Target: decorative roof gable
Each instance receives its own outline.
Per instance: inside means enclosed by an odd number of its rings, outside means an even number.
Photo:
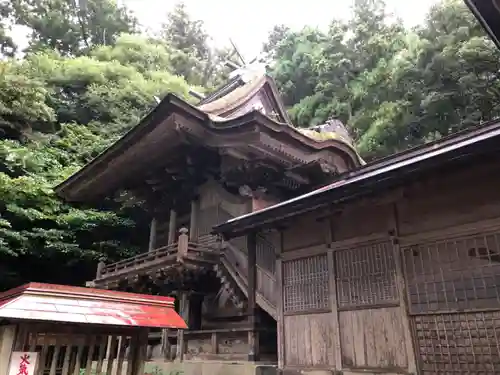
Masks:
[[[256,73],[252,75],[246,75],[245,78],[239,76],[234,79],[211,95],[200,102],[197,107],[202,111],[208,114],[217,116],[226,119],[236,118],[252,111],[256,110],[278,122],[285,123],[291,125],[291,122],[281,100],[276,86],[273,79],[265,74]]]

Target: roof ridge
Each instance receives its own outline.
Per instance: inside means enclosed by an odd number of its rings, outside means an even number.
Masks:
[[[93,300],[100,300],[105,299],[111,301],[119,301],[127,303],[135,303],[155,305],[167,307],[172,307],[174,303],[173,297],[153,296],[126,292],[105,290],[76,286],[71,286],[43,283],[31,282],[9,290],[0,294],[0,301],[4,300],[25,294],[45,294],[52,295],[56,297],[61,296],[77,296],[81,298]]]

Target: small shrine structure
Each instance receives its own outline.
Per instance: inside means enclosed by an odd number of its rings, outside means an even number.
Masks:
[[[186,322],[174,311],[174,302],[172,298],[68,286],[36,283],[30,283],[0,294],[0,374],[13,375],[63,375],[86,374],[143,375],[145,363],[149,328],[187,329]]]

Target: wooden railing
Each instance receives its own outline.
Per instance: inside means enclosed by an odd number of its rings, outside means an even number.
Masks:
[[[163,268],[171,264],[190,261],[216,264],[219,260],[219,250],[215,247],[208,246],[197,242],[190,242],[187,228],[181,228],[177,242],[172,244],[144,253],[107,265],[102,261],[99,263],[95,281],[96,282],[104,279],[115,278],[132,273],[143,272],[151,272],[157,269]]]
[[[276,281],[275,277],[272,273],[258,265],[257,266],[257,291],[269,306],[270,309],[275,310],[277,302]],[[248,258],[246,254],[231,244],[227,244],[221,254],[229,263],[238,274],[236,277],[240,276],[246,289],[248,285]],[[264,309],[272,316],[276,315],[271,311],[267,311],[268,309]]]
[[[260,300],[261,307],[268,312],[271,316],[276,317],[277,294],[276,290],[275,263],[276,258],[274,245],[261,235],[257,235],[256,240],[257,276],[257,286],[258,300]],[[239,284],[243,284],[245,294],[247,293],[248,279],[248,266],[247,245],[245,237],[241,237],[230,240],[224,248],[221,254],[237,274],[233,276],[242,280],[235,280]],[[222,208],[218,208],[218,215],[219,219],[229,220],[234,217]]]
[[[257,264],[260,268],[269,272],[273,275],[275,274],[275,262],[276,258],[274,245],[268,240],[263,236],[257,233],[256,240],[256,254]],[[244,253],[248,254],[247,248],[246,237],[239,237],[229,241],[235,247],[240,250]],[[218,208],[218,219],[222,222],[227,221],[235,217],[222,208]]]

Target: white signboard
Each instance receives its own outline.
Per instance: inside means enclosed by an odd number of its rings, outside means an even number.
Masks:
[[[38,359],[38,353],[34,352],[13,352],[11,358],[8,375],[35,375],[36,367]]]

